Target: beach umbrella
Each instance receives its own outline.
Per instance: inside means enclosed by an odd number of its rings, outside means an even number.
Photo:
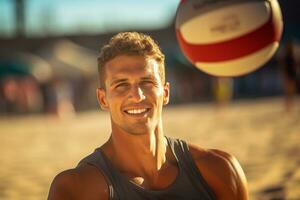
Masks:
[[[6,59],[4,60],[0,60],[0,77],[1,79],[6,77],[9,76],[23,76],[31,74],[29,70],[24,63],[14,60]]]
[[[4,78],[8,76],[32,76],[40,83],[49,81],[52,77],[53,76],[53,72],[50,66],[47,61],[36,55],[29,53],[19,52],[3,60],[0,60],[0,78]]]

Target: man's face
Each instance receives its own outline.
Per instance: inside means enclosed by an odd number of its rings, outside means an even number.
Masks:
[[[161,79],[159,72],[159,65],[154,59],[148,58],[148,59],[141,56],[132,56],[123,55],[118,56],[106,63],[105,68],[105,89],[98,89],[97,94],[99,102],[103,110],[108,110],[111,116],[112,128],[116,129],[120,129],[128,133],[136,135],[145,134],[151,131],[154,131],[161,121],[162,109],[163,105],[167,104],[169,99],[169,83],[164,84]]]

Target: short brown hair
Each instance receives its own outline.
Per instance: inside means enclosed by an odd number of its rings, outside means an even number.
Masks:
[[[100,81],[100,87],[105,89],[105,65],[107,62],[120,55],[133,55],[144,56],[148,58],[154,58],[158,62],[159,66],[159,71],[163,84],[165,81],[165,65],[164,67],[165,57],[161,51],[159,47],[157,42],[156,42],[148,35],[142,33],[134,32],[122,32],[113,36],[108,43],[101,48],[100,53],[97,60],[98,62],[98,69]]]

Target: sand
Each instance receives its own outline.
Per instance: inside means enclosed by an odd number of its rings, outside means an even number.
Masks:
[[[285,113],[283,105],[283,100],[279,98],[237,101],[222,110],[217,110],[213,104],[205,103],[175,106],[168,106],[164,113],[164,127],[166,135],[183,139],[206,148],[215,148],[224,150],[234,155],[240,162],[246,174],[249,185],[250,199],[257,200],[281,200],[285,199],[292,200],[300,199],[300,98],[297,99],[297,106],[293,113]],[[99,111],[89,111],[69,118],[61,119],[51,116],[0,117],[0,200],[25,200],[46,199],[51,182],[55,175],[62,170],[75,167],[80,159],[91,152],[109,137],[110,130],[108,113]]]

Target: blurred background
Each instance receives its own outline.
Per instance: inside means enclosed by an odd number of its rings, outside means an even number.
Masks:
[[[109,134],[109,116],[98,108],[95,93],[98,83],[96,58],[100,48],[114,34],[120,31],[140,31],[151,35],[160,45],[166,56],[166,76],[171,85],[171,93],[170,103],[165,112],[165,125],[167,135],[183,138],[209,148],[220,148],[237,156],[245,170],[249,183],[251,199],[300,199],[300,135],[299,97],[300,85],[299,77],[300,53],[300,1],[280,0],[284,23],[284,30],[280,47],[271,60],[254,72],[237,78],[219,78],[208,75],[195,68],[186,60],[177,44],[174,25],[176,10],[180,0],[149,1],[127,0],[42,0],[0,0],[0,163],[0,199],[46,199],[50,184],[55,174],[65,169],[75,167],[79,160],[105,141]]]

